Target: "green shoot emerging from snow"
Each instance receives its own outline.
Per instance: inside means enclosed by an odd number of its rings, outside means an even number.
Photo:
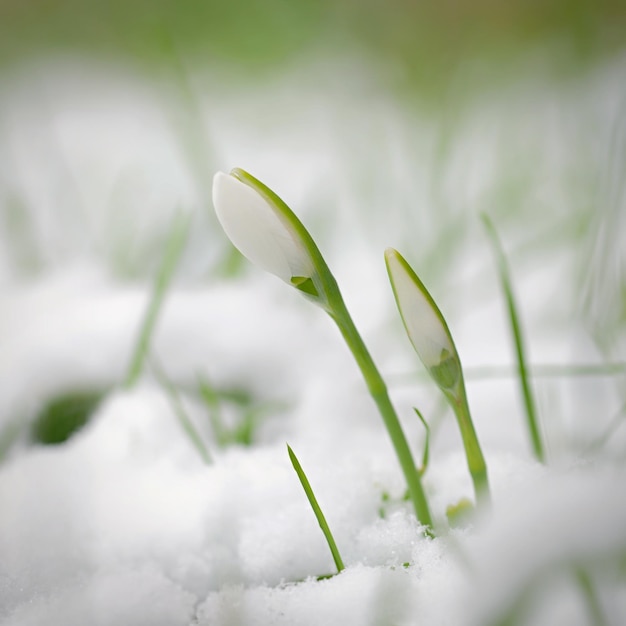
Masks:
[[[488,502],[490,497],[486,464],[482,452],[472,421],[466,395],[461,364],[451,334],[440,310],[421,281],[406,261],[396,250],[390,248],[385,251],[385,259],[390,280],[398,308],[410,341],[428,371],[443,393],[453,409],[460,429],[469,469],[474,485],[477,501]]]
[[[384,382],[350,316],[333,276],[311,236],[300,221],[286,204],[260,181],[241,169],[235,169],[228,175],[220,172],[215,175],[213,186],[213,201],[219,221],[232,242],[249,260],[277,276],[326,310],[335,322],[354,356],[383,419],[405,477],[415,512],[419,522],[432,530],[433,525],[430,511],[415,462]]]
[[[186,434],[189,440],[200,456],[204,463],[208,465],[212,463],[212,459],[208,449],[193,422],[189,417],[185,409],[181,398],[175,386],[170,380],[155,358],[153,357],[151,361],[151,368],[157,381],[161,386],[167,395],[171,407],[183,430]]]
[[[424,427],[426,432],[423,454],[422,459],[422,464],[419,470],[422,477],[425,474],[428,467],[429,460],[430,454],[430,427],[421,413],[416,407],[413,407],[414,411]]]
[[[537,418],[534,398],[530,382],[526,360],[524,344],[519,316],[510,278],[508,264],[496,230],[490,219],[486,214],[481,214],[497,260],[502,287],[506,300],[512,336],[515,347],[520,384],[526,412],[527,422],[534,453],[537,459],[541,462],[545,462],[545,453]]]
[[[303,488],[322,531],[325,537],[337,568],[339,574],[345,568],[335,541],[322,511],[313,492],[312,488],[304,471],[295,454],[289,445],[287,445],[288,452],[290,460]]]
[[[127,372],[124,386],[131,389],[137,382],[143,370],[145,361],[148,354],[152,335],[167,292],[185,244],[191,218],[182,214],[177,214],[173,222],[163,258],[153,286],[150,300],[143,318],[140,330]]]

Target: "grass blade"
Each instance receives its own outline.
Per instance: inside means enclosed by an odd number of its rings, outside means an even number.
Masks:
[[[158,382],[167,394],[170,404],[184,431],[206,465],[212,464],[212,460],[208,450],[196,428],[184,409],[179,393],[173,384],[169,379],[161,367],[157,364],[154,358],[151,361],[151,368]]]
[[[208,381],[205,377],[197,376],[198,388],[200,396],[208,410],[209,418],[217,444],[221,448],[225,446],[229,443],[229,436],[222,422],[221,413],[220,398],[218,393]]]
[[[412,407],[417,416],[420,420],[425,428],[426,432],[423,455],[422,460],[422,465],[419,470],[420,476],[424,475],[427,469],[429,461],[430,437],[431,433],[430,428],[428,424],[420,411],[416,407]]]
[[[287,446],[289,457],[293,467],[299,479],[327,542],[337,568],[339,573],[345,568],[335,541],[321,509],[314,494],[310,484],[295,454],[289,445]]]
[[[595,626],[607,626],[609,622],[607,620],[601,605],[599,595],[590,575],[585,569],[577,568],[574,573],[578,587],[584,599],[590,621]]]
[[[496,257],[502,286],[506,300],[512,336],[514,342],[520,383],[533,450],[536,457],[540,462],[545,462],[545,452],[537,417],[534,398],[530,384],[523,337],[516,303],[514,295],[507,261],[496,230],[491,220],[486,214],[482,214],[482,219]]]
[[[145,313],[129,366],[124,385],[127,389],[133,387],[136,383],[143,370],[146,357],[148,353],[151,339],[166,294],[186,240],[190,219],[188,215],[180,213],[174,218],[164,256],[153,286],[151,298]]]

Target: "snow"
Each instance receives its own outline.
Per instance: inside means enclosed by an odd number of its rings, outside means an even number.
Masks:
[[[455,529],[447,530],[446,508],[473,494],[456,426],[450,414],[434,429],[430,464],[423,480],[438,527],[436,539],[426,538],[405,501],[402,476],[377,412],[340,337],[325,314],[278,281],[249,268],[230,278],[205,271],[227,248],[199,187],[190,180],[150,85],[100,67],[87,73],[106,100],[76,90],[76,67],[56,68],[57,87],[27,70],[14,89],[2,86],[1,124],[12,128],[10,148],[0,148],[0,158],[13,168],[15,186],[24,190],[42,269],[29,275],[5,245],[0,256],[0,431],[18,420],[24,427],[0,465],[0,622],[1,626],[274,625],[496,625],[518,607],[517,624],[590,624],[592,619],[577,577],[581,570],[589,576],[608,624],[622,624],[626,615],[626,519],[624,446],[618,434],[601,453],[582,452],[576,438],[583,433],[586,445],[600,437],[623,399],[623,390],[610,380],[585,380],[583,401],[572,401],[576,380],[537,383],[552,458],[546,467],[532,460],[514,381],[468,380],[469,400],[489,468],[494,507]],[[322,226],[336,212],[339,225],[348,224],[364,193],[351,176],[331,178],[347,210],[316,208],[325,197],[318,180],[329,180],[327,154],[339,159],[330,131],[315,133],[276,117],[260,130],[250,109],[242,110],[236,93],[211,109],[214,148],[230,165],[243,165],[277,190],[311,227],[345,294],[347,304],[388,381],[404,372],[412,382],[388,385],[418,459],[424,439],[423,427],[411,415],[416,405],[435,423],[438,395],[421,371],[402,329],[384,273],[382,249],[439,233],[434,216],[407,209],[405,189],[398,190],[398,221],[369,207],[351,229]],[[446,315],[464,366],[511,362],[497,288],[484,281],[490,254],[474,237],[439,270],[431,268],[434,295]],[[212,453],[213,464],[205,465],[180,426],[168,397],[147,369],[137,387],[121,387],[150,289],[151,270],[177,203],[193,214],[192,237],[155,331],[151,349],[179,389],[187,412]],[[582,342],[580,321],[567,325],[568,307],[577,283],[570,250],[563,248],[558,263],[544,263],[540,278],[516,280],[534,359],[599,358],[589,338]],[[261,417],[252,445],[219,448],[206,409],[193,389],[200,374],[217,389],[245,390]],[[87,425],[62,445],[42,446],[28,440],[28,427],[39,409],[62,392],[100,388],[106,395]],[[33,105],[20,112],[20,98],[48,84],[48,106],[64,113],[53,122],[81,193],[49,195],[51,174],[37,165],[38,129],[49,123]],[[136,244],[149,261],[141,273],[121,279],[113,250],[123,249],[132,228],[120,230],[101,198],[112,192],[115,167],[130,176],[122,196],[132,224],[151,224]],[[332,558],[287,456],[286,441],[293,447],[313,486],[347,566],[340,575],[318,580],[334,571]],[[471,190],[458,197],[464,211],[479,203],[496,163],[488,141],[474,175],[450,167],[444,194],[452,193],[455,177]],[[382,97],[374,108],[399,121],[389,132],[390,153],[423,158],[430,138],[410,152],[399,138],[407,118]],[[126,139],[133,147],[130,170],[116,161],[132,118],[144,120]],[[615,90],[614,76],[608,69],[588,79],[598,89]],[[563,159],[549,114],[545,116],[551,159]],[[513,106],[496,109],[500,125],[520,114]],[[408,204],[425,207],[427,192],[418,184]],[[242,409],[234,403],[224,405],[225,419],[238,420]],[[297,104],[319,112],[319,102],[304,92]],[[477,133],[488,110],[473,118],[466,135]],[[607,118],[605,101],[599,98],[594,120]],[[555,283],[563,287],[558,308],[553,306]],[[157,188],[138,203],[147,180]],[[456,158],[476,144],[462,140]],[[14,129],[31,124],[26,140]],[[368,194],[384,194],[371,179]],[[131,176],[134,165],[144,170],[145,178]],[[54,211],[62,200],[71,217]],[[415,235],[415,222],[422,222],[426,235]],[[337,110],[351,112],[348,95]],[[397,241],[381,241],[395,229]],[[115,102],[111,110],[95,103]]]

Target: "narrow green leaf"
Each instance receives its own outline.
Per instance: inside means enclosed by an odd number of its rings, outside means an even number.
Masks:
[[[446,517],[451,528],[462,527],[475,509],[471,501],[466,498],[463,498],[455,504],[452,504],[446,507]]]
[[[153,357],[150,365],[157,381],[167,394],[170,404],[184,431],[206,465],[212,464],[212,460],[208,450],[201,437],[185,410],[179,394],[176,388],[166,375],[163,369],[159,366]]]
[[[527,365],[523,335],[517,306],[513,291],[507,260],[496,230],[491,220],[485,213],[481,215],[497,261],[502,288],[505,296],[512,336],[515,348],[521,392],[523,398],[529,432],[535,456],[541,462],[545,462],[545,452],[537,417],[534,398],[529,378],[529,369]]]
[[[311,486],[295,454],[289,445],[287,446],[289,457],[293,467],[296,472],[322,531],[325,537],[339,573],[345,568],[335,541],[321,509],[314,494]]]
[[[229,436],[222,420],[220,396],[216,389],[213,387],[205,377],[198,376],[198,388],[200,396],[208,410],[209,418],[215,439],[219,447],[223,447],[229,443]]]
[[[420,411],[415,407],[412,408],[424,426],[426,430],[426,435],[422,460],[422,466],[419,470],[420,476],[424,475],[427,469],[429,461],[429,453],[430,437],[431,433],[430,428],[428,424]]]
[[[154,283],[150,300],[146,309],[128,369],[124,385],[127,389],[134,386],[142,373],[146,357],[149,351],[150,343],[155,326],[174,272],[185,244],[189,226],[190,218],[186,215],[179,213],[174,218],[163,259]]]
[[[574,576],[585,602],[591,624],[595,626],[608,626],[609,622],[604,613],[596,587],[588,571],[582,568],[575,568]]]

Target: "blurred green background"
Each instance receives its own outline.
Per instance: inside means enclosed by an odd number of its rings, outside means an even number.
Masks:
[[[447,78],[470,60],[487,62],[491,80],[527,48],[543,49],[542,59],[558,72],[571,72],[623,46],[626,38],[626,3],[621,0],[511,0],[505,3],[494,0],[446,0],[442,1],[378,0],[245,0],[238,2],[217,2],[213,0],[2,0],[0,7],[0,61],[5,67],[22,59],[52,53],[105,53],[152,65],[175,52],[204,65],[229,65],[251,73],[291,63],[300,56],[312,52],[331,53],[348,47],[369,53],[386,67],[394,67],[387,78],[395,87],[415,89],[433,96],[445,88]]]
[[[211,173],[236,165],[249,169],[287,200],[316,235],[353,296],[374,284],[387,284],[378,253],[390,244],[405,250],[451,321],[468,338],[466,350],[479,363],[508,363],[509,355],[489,323],[477,330],[476,316],[501,300],[477,213],[486,211],[494,218],[509,254],[537,361],[623,361],[626,348],[626,255],[623,251],[626,145],[626,84],[626,3],[622,0],[424,0],[244,0],[238,3],[209,0],[0,0],[0,283],[16,284],[54,269],[98,262],[120,280],[149,282],[157,269],[175,211],[195,210],[195,222],[178,278],[215,279],[253,272],[226,242],[211,210]],[[614,396],[603,390],[607,406],[598,408],[596,388],[584,400],[606,416],[626,401],[626,379]],[[576,398],[575,380],[562,397]],[[582,415],[587,405],[574,401]]]

